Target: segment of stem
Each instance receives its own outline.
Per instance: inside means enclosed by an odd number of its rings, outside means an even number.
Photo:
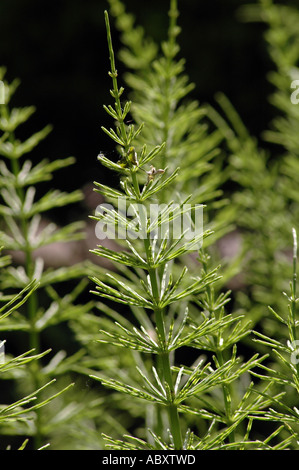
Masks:
[[[170,430],[173,438],[175,449],[178,450],[182,449],[183,444],[182,439],[180,422],[177,405],[174,403],[175,393],[170,361],[170,353],[167,348],[164,313],[163,309],[158,306],[159,302],[159,290],[157,276],[157,268],[149,268],[149,273],[154,301],[155,299],[157,305],[154,309],[156,327],[160,344],[161,351],[158,357],[159,370],[164,381],[166,382],[168,390],[168,396],[169,404],[167,404],[167,409],[169,418]],[[148,263],[151,263],[150,241],[147,237],[144,241],[145,249]]]
[[[40,340],[39,333],[36,328],[36,315],[38,308],[38,300],[37,293],[35,290],[29,297],[27,301],[27,316],[30,325],[29,338],[29,345],[30,349],[34,349],[35,354],[40,354]],[[24,247],[25,263],[25,267],[26,273],[30,282],[33,281],[34,271],[34,264],[33,251],[30,243],[28,234],[29,226],[27,218],[21,208],[20,218],[20,222],[25,243]],[[41,385],[40,376],[40,366],[38,361],[33,361],[30,365],[30,369],[32,377],[34,389],[39,389]],[[41,419],[40,410],[36,409],[36,433],[34,437],[35,447],[38,448],[41,446]],[[13,173],[17,179],[20,169],[19,162],[16,158],[11,160]],[[23,205],[25,198],[23,187],[16,187],[16,189]]]

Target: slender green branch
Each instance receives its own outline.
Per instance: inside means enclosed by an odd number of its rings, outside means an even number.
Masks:
[[[164,310],[158,307],[160,297],[159,294],[159,288],[157,278],[158,273],[156,268],[148,268],[154,300],[157,305],[154,310],[156,324],[158,336],[160,343],[161,352],[158,356],[158,363],[160,366],[163,378],[166,382],[170,393],[169,400],[169,405],[167,405],[167,409],[170,423],[170,430],[173,437],[175,449],[178,450],[182,449],[183,444],[182,441],[181,427],[180,422],[177,405],[173,403],[175,396],[174,386],[171,369],[170,360],[170,354],[167,349],[166,340]],[[148,237],[144,242],[147,257],[147,261],[150,267],[151,261],[150,240]]]
[[[231,386],[226,384],[222,384],[222,387],[227,425],[229,426],[233,424],[232,415],[232,399]],[[224,360],[223,352],[221,343],[223,342],[222,334],[223,334],[221,327],[214,336],[214,340],[215,352],[218,364],[219,367],[223,366],[225,361]],[[207,303],[208,305],[209,317],[216,318],[215,313],[214,305],[216,305],[216,301],[214,289],[209,285],[206,289]],[[201,250],[200,256],[200,260],[202,264],[203,272],[207,275],[208,269],[208,255]],[[234,428],[228,437],[231,443],[235,441],[235,433]],[[222,316],[223,309],[221,309],[217,319],[220,320]]]
[[[293,277],[292,282],[291,305],[291,339],[292,341],[296,341],[297,336],[296,329],[296,304],[297,300],[296,296],[297,288],[297,234],[295,229],[293,227]]]
[[[293,274],[291,294],[290,317],[289,322],[289,330],[290,340],[296,344],[297,340],[296,312],[297,298],[296,296],[297,292],[297,233],[294,227],[292,231],[293,235]],[[296,364],[297,378],[299,382],[299,363]]]
[[[107,37],[111,70],[109,74],[112,79],[113,86],[113,90],[111,90],[111,94],[115,100],[115,111],[117,112],[117,116],[121,131],[121,135],[124,143],[124,149],[127,153],[130,143],[129,145],[124,118],[120,98],[124,90],[123,88],[118,88],[118,79],[117,81],[118,73],[115,64],[114,51],[112,41],[111,31],[110,27],[109,16],[107,11],[105,11],[105,20],[107,33]]]
[[[172,116],[174,112],[171,84],[172,82],[172,73],[171,69],[173,61],[173,59],[176,54],[176,38],[178,33],[177,18],[178,17],[177,0],[171,0],[171,3],[169,13],[170,20],[168,38],[168,45],[167,49],[165,65],[165,69],[164,96],[165,97],[164,104],[164,110],[162,118],[164,126],[163,127],[163,140],[166,144],[164,150],[162,154],[161,165],[163,169],[167,164],[167,156],[168,148],[171,148],[171,144],[170,139],[172,138],[170,132],[170,124]]]

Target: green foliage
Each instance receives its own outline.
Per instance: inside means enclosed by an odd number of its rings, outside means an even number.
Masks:
[[[33,422],[37,420],[37,416],[38,410],[70,388],[72,383],[64,389],[44,400],[39,399],[46,388],[52,385],[55,380],[52,380],[33,392],[11,404],[4,404],[0,405],[0,429],[2,434],[25,434],[29,433]],[[5,377],[6,373],[18,372],[20,368],[28,368],[28,364],[39,360],[50,352],[48,351],[38,354],[33,354],[34,350],[28,351],[16,357],[10,357],[5,354],[5,341],[0,342],[0,370],[1,378]],[[5,302],[0,309],[0,320],[2,322],[19,309],[38,288],[36,281],[33,281],[16,295],[10,296],[10,300],[4,300],[4,295],[1,296],[0,301]],[[0,260],[1,270],[5,270],[10,261],[9,257],[1,256]],[[27,444],[28,440],[25,440],[19,449],[23,449]]]
[[[243,265],[241,281],[245,287],[237,296],[240,308],[246,310],[250,307],[252,320],[257,322],[265,316],[265,310],[269,304],[282,304],[278,293],[289,274],[289,265],[290,227],[294,225],[295,219],[292,213],[288,208],[288,203],[285,196],[281,191],[280,162],[271,160],[269,153],[258,146],[256,139],[249,134],[232,105],[224,95],[218,95],[217,99],[229,120],[229,124],[215,109],[210,109],[210,117],[226,138],[228,157],[232,179],[238,185],[232,196],[232,203],[238,207],[238,218],[236,225],[242,237],[243,260],[241,261]]]
[[[112,103],[103,106],[113,122],[110,128],[102,127],[103,132],[113,141],[117,156],[100,152],[97,161],[114,175],[114,186],[95,181],[94,188],[106,202],[90,217],[98,231],[116,236],[113,243],[102,243],[91,250],[95,258],[108,260],[108,267],[84,263],[49,268],[38,254],[54,245],[77,241],[84,237],[84,224],[76,221],[62,227],[45,221],[45,215],[81,200],[81,191],[70,193],[53,189],[52,180],[56,169],[70,173],[74,158],[32,161],[28,155],[50,133],[49,125],[23,142],[19,128],[35,112],[33,107],[11,108],[11,99],[18,86],[18,81],[5,85],[5,105],[0,105],[0,240],[8,254],[0,258],[0,284],[1,288],[0,331],[9,352],[0,364],[0,377],[13,400],[0,406],[0,434],[8,439],[18,436],[16,447],[67,449],[182,450],[277,450],[298,448],[298,395],[299,389],[297,297],[297,273],[298,167],[298,108],[290,102],[290,82],[298,76],[298,53],[297,10],[265,0],[242,9],[243,19],[265,21],[268,25],[266,40],[276,69],[269,77],[273,86],[271,101],[278,113],[260,141],[250,134],[228,98],[218,93],[215,108],[190,99],[193,86],[185,73],[185,62],[180,56],[177,0],[170,0],[168,33],[161,45],[156,44],[135,21],[120,0],[109,0],[110,11],[122,41],[119,57],[126,67],[124,78],[128,91],[120,83],[111,35],[109,15],[105,12],[110,69]],[[221,245],[234,228],[240,238],[240,249],[229,259],[222,258]],[[75,351],[69,351],[57,341],[47,347],[57,332],[74,338]],[[182,220],[188,221],[191,235],[183,230],[178,237],[174,230]],[[91,301],[80,303],[81,296],[85,294],[91,280]],[[203,227],[196,225],[196,215],[203,210]],[[5,70],[0,68],[0,80],[5,80]],[[153,205],[160,207],[158,212],[150,212]],[[293,253],[290,247],[293,226]],[[292,278],[290,290],[286,281]]]
[[[236,344],[250,334],[250,325],[240,316],[227,314],[225,307],[229,299],[229,293],[217,292],[218,269],[212,268],[205,247],[200,249],[196,267],[197,276],[190,275],[186,265],[180,270],[181,259],[199,242],[197,236],[188,244],[182,236],[178,249],[175,241],[167,235],[151,237],[152,223],[146,211],[135,212],[134,225],[129,217],[109,208],[94,218],[106,226],[113,222],[124,231],[130,228],[143,236],[134,238],[134,245],[127,241],[126,251],[113,251],[99,246],[93,253],[108,258],[118,264],[130,266],[130,270],[122,268],[120,273],[109,273],[103,278],[93,277],[96,287],[94,294],[132,308],[132,321],[118,314],[115,322],[105,323],[106,329],[100,330],[99,344],[108,344],[139,352],[134,355],[137,373],[133,378],[129,372],[122,374],[125,380],[120,380],[116,374],[107,378],[107,373],[90,375],[105,386],[132,398],[132,408],[136,398],[144,400],[155,413],[147,432],[139,430],[139,436],[127,435],[121,440],[104,435],[110,447],[116,449],[214,449],[274,448],[269,444],[285,427],[281,426],[263,440],[248,438],[254,429],[254,423],[263,414],[263,410],[279,398],[280,394],[272,398],[267,395],[268,385],[250,383],[249,375],[261,367],[266,357],[255,354],[247,360],[238,355]],[[143,85],[137,88],[134,103],[119,101],[125,90],[119,87],[108,17],[106,12],[106,21],[111,69],[113,105],[105,106],[106,111],[116,122],[115,129],[103,129],[118,145],[120,156],[117,164],[103,155],[99,155],[100,162],[120,175],[120,187],[112,190],[96,182],[96,189],[110,200],[121,198],[125,204],[145,205],[155,201],[162,202],[173,194],[180,194],[192,186],[185,174],[181,179],[187,184],[182,188],[180,176],[184,169],[174,167],[170,192],[163,164],[175,161],[174,152],[186,152],[185,144],[191,134],[175,132],[177,113],[189,117],[183,104],[178,112],[178,102],[186,94],[188,87],[178,95],[171,87],[182,70],[173,66],[177,50],[176,1],[171,1],[169,39],[163,46],[161,59],[154,60],[152,69],[137,71],[136,75]],[[206,356],[199,355],[191,367],[177,362],[181,347],[194,351],[206,351]],[[120,3],[112,1],[112,7],[119,8],[120,24],[124,31],[125,43],[130,45],[131,21],[124,21],[125,15]],[[160,168],[159,180],[154,194],[146,187],[154,182],[144,178],[144,173],[151,174],[148,164],[153,168]],[[157,227],[161,226],[173,202],[169,202],[157,222]],[[138,128],[125,122],[130,109],[136,120]],[[292,436],[281,441],[277,448],[288,447]],[[206,163],[205,154],[195,155],[196,163]],[[187,196],[179,206],[177,216],[182,216]],[[208,229],[202,236],[204,246],[211,233]],[[135,63],[127,51],[123,56],[131,65]],[[148,100],[150,84],[154,89],[153,100]],[[168,112],[159,112],[159,108],[169,105]],[[155,151],[147,154],[148,141]],[[247,387],[241,386],[246,376],[248,383]],[[150,113],[156,119],[146,120]],[[143,36],[139,30],[138,39],[142,40]],[[192,200],[199,196],[196,190]],[[151,78],[157,71],[159,76]],[[154,167],[153,159],[159,163]],[[109,313],[115,321],[116,315]],[[160,99],[155,102],[159,92]],[[173,143],[170,135],[176,139]]]
[[[243,265],[243,280],[246,286],[246,292],[241,292],[238,297],[240,307],[245,309],[250,308],[255,322],[262,322],[268,333],[275,335],[275,324],[269,316],[265,322],[265,307],[270,304],[279,310],[284,307],[279,292],[286,287],[286,281],[289,277],[291,233],[290,227],[296,227],[298,218],[297,172],[298,106],[291,103],[291,83],[296,78],[298,63],[298,33],[295,25],[298,11],[291,7],[275,4],[271,1],[261,0],[258,5],[251,5],[241,8],[240,15],[242,19],[248,21],[265,21],[269,27],[265,35],[269,48],[269,53],[276,69],[269,74],[269,79],[273,86],[273,92],[269,99],[271,104],[277,109],[277,115],[270,124],[270,128],[263,133],[264,142],[274,144],[268,147],[249,134],[240,116],[226,97],[220,93],[216,98],[221,111],[209,108],[209,116],[222,133],[227,145],[226,149],[232,178],[237,185],[237,189],[232,196],[234,204],[238,206],[238,218],[236,225],[242,234],[243,249],[246,254]]]
[[[16,81],[11,84],[5,83],[6,98],[5,105],[0,105],[0,153],[2,157],[0,164],[1,223],[0,240],[6,250],[11,254],[14,264],[2,269],[0,277],[1,288],[11,296],[14,291],[24,293],[27,285],[31,286],[35,283],[26,304],[20,308],[21,302],[14,314],[2,316],[0,329],[2,338],[14,331],[13,344],[8,343],[8,350],[18,349],[17,343],[21,342],[30,349],[29,353],[16,357],[12,356],[4,366],[4,379],[16,381],[17,396],[25,390],[29,395],[24,399],[19,399],[16,404],[9,407],[7,413],[12,418],[22,415],[23,406],[36,399],[38,403],[28,408],[31,415],[31,426],[11,426],[1,427],[1,434],[17,434],[31,436],[30,445],[37,449],[47,443],[53,433],[57,434],[57,426],[75,426],[67,413],[58,413],[59,401],[51,402],[45,411],[41,406],[49,401],[47,387],[51,383],[51,394],[63,401],[60,406],[66,406],[60,394],[61,389],[68,389],[73,380],[69,375],[78,358],[78,354],[68,357],[66,352],[58,349],[46,340],[47,331],[64,325],[77,315],[82,315],[91,307],[91,303],[86,305],[78,305],[77,298],[86,286],[85,280],[79,281],[86,269],[83,264],[55,268],[45,266],[40,250],[61,243],[67,243],[81,239],[84,235],[82,222],[74,222],[61,228],[45,219],[44,213],[59,208],[66,210],[67,205],[82,200],[81,191],[76,191],[70,194],[53,189],[43,193],[37,190],[37,185],[52,180],[54,171],[67,168],[75,162],[73,158],[51,161],[44,159],[35,164],[29,159],[23,160],[24,156],[33,150],[48,134],[50,130],[49,125],[23,142],[18,138],[19,126],[27,121],[34,111],[34,107],[20,108],[10,108],[10,100],[17,87]],[[75,289],[61,298],[53,286],[75,279]],[[66,403],[73,408],[72,415],[75,416],[82,407],[74,393],[66,398]],[[5,69],[0,70],[0,79],[4,80]],[[48,349],[46,357],[42,350],[44,343]],[[4,419],[7,412],[3,408]],[[18,366],[16,373],[13,366]],[[57,380],[54,388],[53,379]]]
[[[192,193],[192,202],[207,204],[205,215],[205,226],[214,232],[209,240],[209,244],[231,230],[235,215],[234,209],[223,196],[222,186],[228,177],[221,158],[219,145],[222,139],[221,131],[216,130],[212,131],[206,118],[207,109],[189,96],[194,87],[185,73],[185,61],[180,56],[180,48],[177,40],[181,30],[177,23],[179,13],[175,2],[170,3],[168,38],[159,45],[155,44],[151,38],[146,37],[143,29],[135,25],[133,16],[126,12],[123,4],[118,0],[109,0],[111,12],[116,18],[116,26],[120,30],[123,46],[118,54],[128,70],[124,77],[130,90],[130,115],[138,126],[143,126],[142,131],[135,140],[136,151],[142,159],[142,154],[148,147],[152,148],[163,143],[163,147],[155,159],[155,168],[167,169],[167,175],[172,174],[180,169],[173,184],[160,188],[159,200],[167,202],[174,199],[179,202]]]

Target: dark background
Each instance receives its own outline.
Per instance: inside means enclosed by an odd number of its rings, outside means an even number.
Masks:
[[[102,105],[111,102],[109,93],[110,81],[107,72],[109,67],[103,11],[109,6],[106,0],[0,0],[0,65],[7,66],[7,79],[20,78],[22,83],[13,101],[15,106],[34,105],[38,111],[22,131],[26,137],[49,123],[54,126],[52,133],[33,153],[33,157],[39,159],[46,157],[51,159],[73,155],[77,160],[76,166],[68,172],[64,170],[56,174],[55,186],[68,190],[76,189],[91,181],[101,179],[101,169],[96,159],[99,152],[111,146],[111,142],[100,129],[101,125],[112,125],[111,120],[103,110]],[[186,73],[197,86],[191,95],[201,102],[214,103],[214,96],[217,91],[224,91],[240,113],[245,123],[257,137],[267,126],[273,111],[267,100],[271,88],[265,76],[271,65],[263,37],[264,25],[243,23],[237,17],[238,8],[247,2],[240,0],[180,0],[179,5],[180,13],[179,24],[183,28],[180,36],[181,56],[186,57]],[[159,42],[167,36],[169,0],[153,0],[146,2],[126,0],[127,9],[135,15],[139,24],[143,25],[147,33]],[[113,29],[114,46],[118,49],[118,33]],[[123,70],[119,62],[118,69]]]

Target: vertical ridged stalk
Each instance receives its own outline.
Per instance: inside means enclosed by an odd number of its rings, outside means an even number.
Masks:
[[[154,302],[157,305],[154,309],[155,322],[162,352],[158,356],[159,371],[160,371],[163,380],[167,383],[170,394],[169,398],[170,402],[167,408],[169,419],[171,433],[173,437],[174,445],[176,450],[181,450],[183,445],[182,440],[181,429],[177,405],[173,403],[175,396],[174,386],[170,363],[170,354],[167,349],[165,328],[164,313],[163,309],[158,306],[160,297],[159,293],[158,278],[157,280],[158,273],[156,268],[151,268],[152,260],[150,242],[150,238],[147,236],[144,240],[144,244],[148,266],[148,271],[150,279]],[[133,185],[136,192],[140,195],[136,174],[133,170],[131,173]],[[141,222],[145,231],[147,228],[147,220],[145,219]]]
[[[223,396],[225,410],[226,422],[228,426],[233,423],[232,418],[232,400],[231,385],[222,384],[222,388]],[[215,350],[215,354],[220,368],[224,363],[223,351],[222,351],[220,346],[221,336],[221,329],[214,338]],[[208,298],[209,310],[209,317],[215,316],[215,311],[213,307],[215,301],[215,297],[214,292],[208,284],[206,290]],[[201,261],[204,273],[207,274],[208,270],[208,264],[203,255]],[[228,436],[230,443],[235,442],[235,434],[233,430]],[[222,315],[220,311],[219,320]]]
[[[293,270],[292,291],[291,312],[291,331],[292,341],[296,341],[296,320],[295,316],[296,312],[296,295],[297,287],[296,289],[297,281],[297,235],[295,229],[293,229]]]
[[[144,238],[144,245],[148,266],[148,272],[150,277],[151,285],[155,307],[154,308],[155,321],[161,349],[158,359],[159,366],[159,370],[161,382],[165,381],[168,387],[169,401],[167,408],[169,417],[170,429],[173,438],[175,449],[178,450],[182,449],[182,441],[179,416],[177,406],[174,402],[175,394],[170,362],[170,354],[167,348],[165,330],[164,312],[159,306],[159,291],[157,275],[157,269],[152,267],[150,240],[148,236]],[[112,79],[113,86],[112,95],[115,100],[115,109],[118,120],[123,149],[126,155],[130,146],[130,141],[124,121],[120,97],[123,90],[118,88],[118,74],[116,69],[113,49],[109,19],[107,11],[105,11],[105,18],[107,33],[107,37],[111,70],[109,74]],[[130,167],[130,173],[135,195],[135,200],[137,203],[141,202],[141,197],[139,185],[136,173],[138,167],[134,168]],[[147,217],[144,217],[141,223],[142,229],[147,231]],[[176,0],[172,0],[172,11],[176,4]],[[175,14],[173,14],[173,19],[175,22]]]
[[[154,302],[157,306],[154,309],[155,321],[162,352],[158,356],[158,363],[162,378],[167,383],[170,394],[169,398],[170,402],[167,408],[170,425],[170,430],[173,437],[174,445],[176,450],[182,449],[182,440],[181,429],[177,406],[173,403],[175,396],[174,386],[173,381],[170,363],[170,354],[167,349],[164,316],[164,311],[158,305],[160,297],[159,293],[158,278],[157,280],[158,273],[156,268],[151,268],[152,259],[149,235],[144,240],[144,244],[148,266],[148,271],[150,279]],[[134,187],[139,195],[139,188],[137,180],[136,173],[132,172],[131,174]],[[145,230],[147,229],[147,218],[141,221]]]
[[[173,438],[174,444],[176,450],[181,450],[183,445],[182,440],[180,421],[177,406],[174,402],[175,394],[170,362],[170,354],[167,349],[165,328],[164,313],[163,309],[157,306],[154,310],[156,327],[162,351],[158,356],[158,362],[160,366],[160,371],[163,379],[167,384],[170,396],[169,397],[169,405],[167,405],[168,417],[169,415],[170,430]],[[154,268],[149,268],[149,273],[153,295],[153,297],[157,305],[159,302],[159,291],[157,277],[157,270]],[[150,266],[151,261],[150,246],[150,241],[148,237],[144,242],[146,252],[147,260]]]

